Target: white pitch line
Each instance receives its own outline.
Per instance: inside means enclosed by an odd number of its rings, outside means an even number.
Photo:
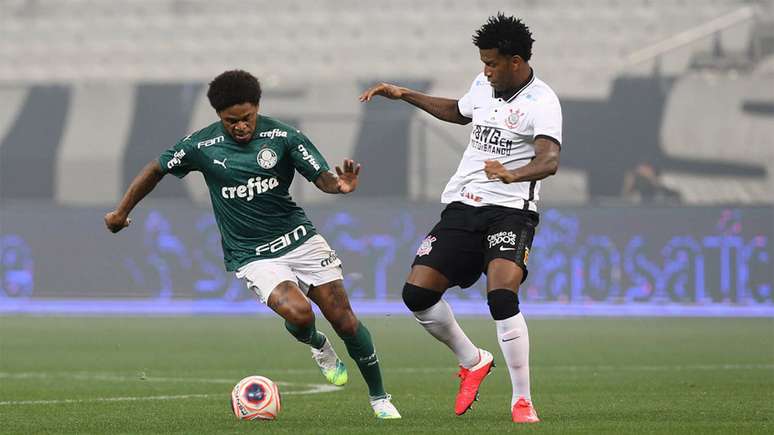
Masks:
[[[65,378],[73,380],[117,382],[135,382],[190,383],[223,384],[231,385],[236,383],[240,379],[234,378],[191,378],[161,377],[141,375],[132,376],[118,375],[107,373],[69,372],[24,372],[18,373],[0,372],[0,379],[60,379]],[[326,384],[307,383],[276,381],[277,384],[283,386],[311,386],[304,390],[296,391],[292,391],[282,394],[312,394],[331,391],[339,391],[338,387]]]
[[[0,372],[0,379],[59,379],[66,378],[80,380],[118,382],[136,381],[145,382],[187,382],[232,384],[237,381],[233,379],[180,378],[158,377],[135,377],[115,375],[104,373],[56,373],[38,372],[16,373]],[[195,394],[148,396],[110,397],[83,399],[22,400],[18,401],[0,401],[0,406],[17,405],[64,404],[80,403],[101,402],[143,401],[148,400],[174,400],[221,397],[227,392],[215,394]],[[317,394],[338,391],[342,388],[327,384],[288,382],[277,382],[277,384],[285,386],[303,386],[307,388],[299,390],[282,392],[282,396],[293,395]]]
[[[136,381],[147,382],[183,382],[187,383],[226,384],[230,384],[238,382],[237,378],[177,378],[148,376],[140,374],[134,376],[122,375],[118,375],[107,373],[69,372],[38,372],[14,373],[0,372],[0,378],[23,379],[41,379],[64,378],[75,380],[100,381],[111,382],[132,382]],[[283,384],[281,381],[277,383]]]
[[[0,401],[0,406],[11,405],[33,405],[86,403],[97,402],[113,402],[134,401],[157,400],[173,400],[188,399],[207,398],[217,396],[214,394],[190,394],[186,395],[175,395],[153,396],[119,397],[109,397],[85,399],[69,399],[47,400],[33,400],[11,401]]]
[[[37,405],[60,404],[71,404],[101,402],[110,402],[168,400],[198,399],[202,398],[223,397],[226,392],[215,394],[198,394],[176,395],[146,396],[112,397],[108,397],[84,399],[63,399],[41,400],[1,401],[0,406],[19,405]],[[304,390],[285,392],[281,392],[281,396],[325,393],[326,392],[340,391],[342,389],[335,386],[323,384],[304,384],[312,387]]]
[[[202,378],[162,377],[140,374],[133,376],[110,373],[78,372],[0,372],[0,379],[45,379],[64,378],[76,380],[113,382],[152,382],[222,384],[234,384],[239,380],[235,378]],[[567,365],[545,366],[536,365],[532,366],[532,371],[684,371],[693,370],[697,371],[728,370],[774,370],[774,364],[746,363],[742,364],[699,364],[677,365]],[[449,366],[443,367],[398,367],[384,370],[393,373],[425,373],[452,372],[457,369]],[[302,374],[310,374],[319,373],[318,369],[261,369],[261,373]],[[278,381],[278,385],[316,385],[333,388],[329,391],[335,391],[339,388],[326,384],[300,383]]]
[[[0,379],[41,379],[66,378],[80,380],[123,382],[133,381],[148,382],[183,382],[229,384],[234,383],[236,379],[226,378],[187,378],[117,375],[108,373],[68,372],[24,372],[18,373],[0,372]],[[537,366],[532,370],[581,371],[691,371],[734,370],[774,370],[774,364],[690,364],[688,365],[631,365],[627,366],[593,365]],[[0,401],[0,406],[18,405],[63,404],[101,402],[143,401],[162,400],[177,400],[221,397],[224,393],[216,394],[200,394],[95,398],[83,399]],[[284,392],[281,395],[292,395],[315,394],[338,391],[342,388],[327,384],[284,382],[276,382],[280,385],[308,386],[303,390]],[[453,372],[451,367],[426,367],[420,368],[403,367],[386,370],[390,372],[407,373],[420,373]],[[277,373],[312,373],[318,371],[309,369],[270,369],[261,371]]]

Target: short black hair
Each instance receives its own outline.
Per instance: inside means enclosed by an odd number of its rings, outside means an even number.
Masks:
[[[505,16],[502,12],[498,12],[496,16],[490,16],[487,22],[478,29],[473,36],[473,42],[479,49],[488,49],[497,48],[500,54],[513,56],[518,55],[525,61],[529,61],[532,54],[532,45],[534,41],[532,34],[528,27],[519,19],[512,16]]]
[[[258,105],[261,97],[261,87],[258,79],[248,72],[241,70],[230,70],[222,73],[213,79],[209,84],[207,95],[211,105],[217,113],[232,106],[245,103],[250,103]]]

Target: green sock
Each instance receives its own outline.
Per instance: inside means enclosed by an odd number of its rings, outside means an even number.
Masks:
[[[305,327],[295,325],[285,320],[285,328],[299,341],[317,349],[321,349],[327,338],[321,333],[316,330],[314,322]]]
[[[360,322],[354,336],[341,336],[346,346],[348,353],[356,362],[363,377],[368,386],[370,397],[374,398],[387,396],[382,381],[378,360],[370,334],[366,327]]]

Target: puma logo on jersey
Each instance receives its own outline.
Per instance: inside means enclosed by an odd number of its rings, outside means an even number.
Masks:
[[[245,198],[249,202],[257,195],[273,189],[280,185],[276,177],[265,179],[260,178],[262,177],[255,177],[248,179],[246,185],[232,186],[226,186],[222,187],[221,192],[223,198],[226,199]]]
[[[224,158],[223,161],[220,161],[216,159],[213,159],[213,163],[221,166],[225,169],[227,169],[225,162],[226,162],[227,158]]]

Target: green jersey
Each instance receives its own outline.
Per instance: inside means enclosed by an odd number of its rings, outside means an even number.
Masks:
[[[312,183],[323,172],[329,169],[328,164],[310,140],[298,130],[270,117],[259,116],[252,140],[245,144],[235,143],[219,121],[184,138],[157,159],[163,171],[181,178],[191,171],[202,172],[208,187],[215,217],[220,231],[226,269],[232,271],[254,260],[282,256],[316,234],[316,230],[302,209],[290,198],[289,189],[296,170]]]

